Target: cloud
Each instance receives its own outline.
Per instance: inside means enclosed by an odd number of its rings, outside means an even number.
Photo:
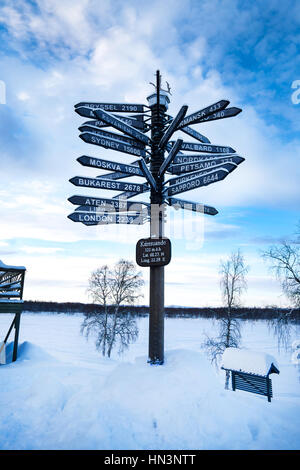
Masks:
[[[135,240],[148,235],[149,227],[87,227],[68,221],[67,216],[74,209],[66,200],[73,194],[96,194],[93,190],[80,191],[69,183],[69,178],[78,174],[96,176],[95,170],[80,167],[75,158],[83,154],[94,155],[117,161],[131,162],[134,158],[83,143],[78,137],[77,127],[84,121],[73,112],[73,105],[79,101],[146,102],[146,98],[153,90],[149,84],[158,68],[171,85],[170,114],[175,115],[182,104],[188,103],[190,113],[223,98],[228,98],[233,106],[242,106],[243,112],[235,118],[195,125],[196,129],[210,138],[213,143],[232,146],[247,160],[223,181],[177,196],[214,206],[219,210],[232,206],[239,207],[278,208],[278,212],[299,207],[299,138],[296,133],[299,109],[290,103],[290,83],[298,77],[294,76],[298,59],[295,52],[297,42],[296,25],[299,14],[293,2],[256,2],[245,7],[235,0],[218,1],[134,1],[128,2],[103,0],[61,1],[57,0],[21,1],[4,0],[0,6],[2,49],[0,56],[1,74],[0,79],[6,81],[7,105],[0,105],[0,135],[1,157],[0,188],[0,235],[2,240],[26,239],[69,243],[98,241],[104,254],[108,242],[115,242],[115,255]],[[186,240],[195,253],[199,245],[192,246],[196,234],[203,243],[215,240],[237,241],[238,236],[243,237],[243,217],[238,222],[216,218],[196,219],[189,215],[183,221],[180,214],[172,220],[175,240]],[[212,268],[205,264],[205,271],[199,271],[199,259],[193,268],[194,282],[189,273],[191,259],[183,258],[181,266],[187,283],[187,295],[182,291],[179,296],[185,301],[199,302],[197,286],[205,286],[206,302],[214,301],[216,278]],[[29,244],[22,241],[25,256],[37,263],[40,255],[46,254],[47,247],[28,248]],[[53,247],[47,253],[56,260],[64,254]],[[14,248],[2,246],[13,254]],[[55,295],[50,286],[47,295]],[[174,289],[167,299],[177,295]],[[58,295],[65,299],[62,288]],[[36,280],[42,274],[37,269]],[[176,282],[176,266],[174,276],[172,282]],[[108,197],[116,193],[106,192]]]

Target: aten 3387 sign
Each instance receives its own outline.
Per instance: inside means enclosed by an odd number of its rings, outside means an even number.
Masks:
[[[164,266],[170,263],[171,257],[171,241],[167,238],[146,238],[138,240],[136,247],[136,261],[139,266],[143,267]]]

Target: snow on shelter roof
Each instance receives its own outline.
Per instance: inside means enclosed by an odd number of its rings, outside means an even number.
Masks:
[[[279,373],[278,365],[274,357],[268,354],[248,349],[226,348],[223,354],[222,359],[221,368],[231,370],[237,371],[264,376],[272,372]]]
[[[4,264],[0,259],[0,272],[1,270],[1,269],[10,270],[10,269],[13,270],[18,270],[22,271],[27,269],[23,266],[16,266],[8,265]]]

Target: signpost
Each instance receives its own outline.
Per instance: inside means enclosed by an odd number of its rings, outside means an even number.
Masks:
[[[89,226],[100,226],[110,224],[125,224],[140,225],[150,221],[150,237],[138,240],[136,247],[136,257],[137,265],[150,268],[149,329],[149,363],[154,364],[164,364],[164,268],[171,260],[171,241],[164,237],[164,229],[166,205],[171,207],[214,216],[218,213],[217,209],[208,205],[176,198],[175,195],[222,181],[245,160],[230,146],[211,143],[209,139],[190,126],[196,124],[236,116],[242,111],[238,108],[228,108],[229,101],[223,99],[187,116],[187,105],[182,106],[175,118],[167,115],[170,90],[161,90],[161,74],[157,70],[155,92],[148,97],[148,105],[127,103],[81,102],[74,106],[77,114],[91,119],[80,126],[80,138],[85,142],[126,154],[135,155],[136,160],[130,163],[107,160],[102,158],[83,155],[77,159],[81,165],[111,172],[95,177],[75,176],[69,180],[74,186],[110,190],[118,193],[111,198],[77,195],[71,196],[68,201],[78,207],[68,216],[70,220]],[[184,142],[180,139],[169,141],[177,131],[183,131],[195,140],[191,142]],[[128,200],[140,194],[150,192],[150,202]],[[118,181],[126,177],[143,178],[142,182],[130,181]],[[165,181],[166,174],[178,175]],[[104,130],[106,127],[111,127],[119,133]],[[133,116],[125,116],[121,113],[132,113]],[[186,155],[185,151],[195,153]],[[150,136],[145,135],[150,130]]]

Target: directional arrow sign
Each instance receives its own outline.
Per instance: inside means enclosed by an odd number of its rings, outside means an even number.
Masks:
[[[79,136],[84,142],[89,143],[96,145],[113,150],[119,151],[123,153],[127,153],[133,155],[145,158],[147,153],[142,149],[124,143],[120,141],[102,137],[96,134],[88,132],[81,133]]]
[[[231,162],[226,162],[228,163],[222,163],[214,166],[214,168],[206,169],[185,174],[184,176],[173,178],[166,182],[170,184],[170,186],[179,184],[190,180],[208,173],[213,169],[215,169],[220,168],[225,169],[230,173],[236,169],[237,165],[236,164]]]
[[[89,132],[100,136],[101,137],[108,138],[110,139],[119,141],[131,145],[129,146],[137,147],[143,149],[145,149],[145,144],[142,143],[137,141],[136,140],[117,133],[109,132],[110,131],[101,130],[95,126],[87,125],[83,125],[79,127],[80,132],[84,133],[85,132]]]
[[[173,196],[180,193],[195,189],[201,187],[206,186],[211,184],[222,180],[230,173],[225,169],[222,168],[217,170],[216,169],[206,173],[206,174],[201,176],[170,187],[166,188],[166,196]]]
[[[172,162],[179,151],[183,142],[182,139],[178,139],[175,144],[172,148],[170,152],[164,161],[159,170],[158,176],[161,177],[162,177],[165,172],[169,167]]]
[[[113,179],[114,180],[122,179],[128,177],[128,175],[127,173],[119,172],[115,171],[117,172],[107,174],[105,175],[98,175],[97,178]],[[138,160],[131,162],[131,165],[138,167]]]
[[[178,127],[179,129],[183,127],[187,126],[191,124],[195,124],[199,122],[204,118],[214,113],[227,107],[230,102],[226,100],[220,100],[212,105],[198,111],[184,118]]]
[[[169,172],[179,175],[185,173],[189,173],[193,171],[202,170],[208,169],[220,164],[224,164],[228,162],[234,163],[234,164],[238,165],[244,161],[244,158],[234,154],[232,156],[224,157],[219,157],[203,159],[195,160],[194,162],[185,164],[176,164],[169,167]]]
[[[193,155],[189,154],[186,154],[178,153],[178,155],[174,158],[172,166],[180,164],[185,165],[183,164],[195,163],[201,161],[211,160],[217,158],[223,158],[232,157],[233,155],[237,155],[236,153],[232,154],[233,153],[225,153],[219,154],[221,153],[202,154],[198,153]]]
[[[114,198],[123,199],[129,199],[139,194],[138,192],[130,191],[126,191],[114,196]],[[149,187],[148,189],[143,192],[146,192],[150,190],[150,188]]]
[[[242,110],[242,109],[236,107],[232,107],[222,110],[218,111],[198,121],[199,122],[203,122],[217,120],[235,116],[239,114]]]
[[[197,140],[204,143],[210,143],[210,141],[208,138],[192,128],[188,126],[186,126],[180,129],[180,130],[185,133],[193,137]]]
[[[143,206],[149,206],[149,203],[137,201],[133,202],[129,202],[125,200],[121,199],[114,199],[98,197],[84,196],[78,195],[74,195],[67,200],[75,205],[91,209],[93,208],[110,212],[111,211],[117,211],[115,212],[125,211],[126,212],[132,210],[136,211]]]
[[[106,160],[100,158],[96,158],[84,155],[76,159],[80,164],[84,166],[97,168],[112,171],[121,172],[127,175],[125,176],[131,175],[144,176],[143,172],[136,166],[119,163]]]
[[[81,107],[87,107],[93,109],[93,110],[100,109],[111,112],[115,112],[144,113],[147,108],[146,106],[142,104],[120,103],[105,103],[85,102],[81,102],[75,105],[75,109]]]
[[[189,142],[191,143],[185,142],[184,141],[181,147],[181,150],[197,152],[212,153],[216,153],[220,154],[225,153],[233,153],[237,152],[232,148],[227,146],[222,146],[211,144],[205,144],[197,143]],[[173,141],[169,143],[174,146],[174,141]]]
[[[131,191],[137,193],[141,193],[145,192],[149,189],[147,185],[143,184],[132,183],[126,182],[122,182],[106,179],[93,178],[77,176],[70,179],[69,181],[76,186],[95,188],[111,190],[126,191]]]
[[[106,213],[108,214],[88,213],[75,212],[69,215],[68,218],[75,222],[81,222],[86,225],[95,225],[118,224],[127,224],[142,225],[145,219],[143,214],[133,215],[123,214],[125,215],[114,214]]]
[[[164,134],[159,143],[159,148],[164,148],[167,143],[173,134],[177,129],[179,125],[182,121],[187,111],[188,107],[189,106],[185,105],[183,106],[182,106],[178,113],[172,121],[171,123]]]
[[[95,213],[95,212],[99,213],[108,212],[131,212],[148,214],[148,212],[147,207],[143,207],[142,203],[130,202],[126,204],[125,203],[126,208],[114,208],[116,207],[105,205],[107,206],[88,206],[84,205],[78,206],[75,210],[75,212],[89,212]]]
[[[146,135],[140,132],[136,129],[128,125],[122,121],[111,114],[103,110],[100,109],[93,111],[97,118],[105,122],[111,126],[132,137],[141,142],[145,144],[150,145],[151,141]]]
[[[218,212],[214,207],[190,201],[175,198],[170,197],[168,200],[169,205],[173,207],[177,210],[180,208],[183,209],[189,210],[194,212],[198,212],[210,215],[214,215],[218,214]]]
[[[136,119],[132,117],[119,116],[115,116],[127,124],[135,128],[140,129],[143,131],[147,129],[148,126],[146,124],[143,120]],[[105,127],[109,127],[109,126],[106,122],[99,120],[88,120],[90,121],[86,121],[83,125],[91,125],[95,126],[99,128]],[[77,108],[76,111],[79,114],[88,117],[94,117],[94,113],[93,112],[91,116],[90,111],[92,111],[88,108],[84,108],[82,109],[88,110],[88,116],[85,115],[87,114],[81,114],[81,112],[82,108]]]

